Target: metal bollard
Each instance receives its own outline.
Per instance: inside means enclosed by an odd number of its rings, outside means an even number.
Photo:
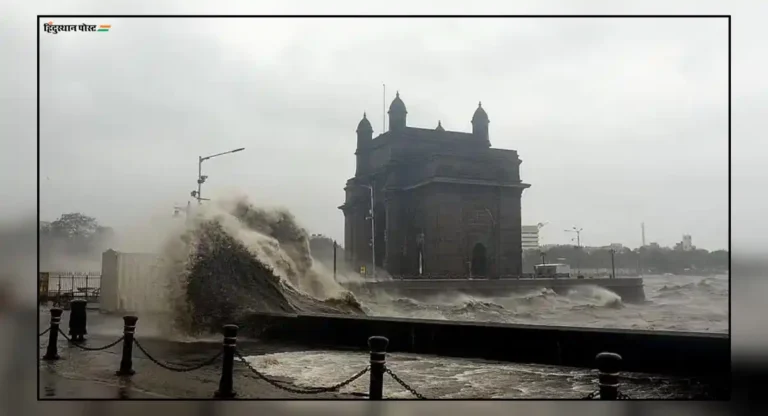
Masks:
[[[43,358],[45,360],[58,360],[60,357],[57,352],[57,344],[59,329],[61,318],[63,311],[61,308],[52,308],[50,311],[51,316],[50,323],[49,337],[47,349],[46,353]]]
[[[618,397],[618,374],[621,364],[622,358],[619,354],[607,352],[601,352],[596,357],[597,367],[599,372],[598,379],[600,398],[602,400],[616,400]]]
[[[219,389],[214,393],[214,398],[227,399],[236,397],[236,393],[233,389],[233,375],[234,359],[237,339],[238,325],[224,325],[223,332],[223,354],[222,373],[219,385]]]
[[[123,316],[124,324],[124,332],[122,356],[120,364],[120,368],[115,374],[119,376],[131,376],[136,373],[132,368],[132,348],[134,341],[135,330],[138,317],[134,316]]]
[[[379,336],[373,336],[368,339],[368,343],[370,351],[370,374],[369,395],[369,399],[374,400],[381,400],[383,397],[383,378],[385,370],[386,352],[389,340],[385,337]]]
[[[71,302],[70,307],[69,330],[69,335],[71,336],[71,340],[75,342],[85,340],[84,335],[87,335],[87,320],[86,313],[87,301],[83,299],[76,299]]]

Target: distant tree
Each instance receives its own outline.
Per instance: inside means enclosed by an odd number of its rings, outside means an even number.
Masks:
[[[627,269],[636,270],[638,267],[647,273],[689,273],[722,271],[727,270],[729,254],[727,250],[719,250],[711,252],[701,249],[686,251],[664,247],[654,247],[648,246],[635,249],[623,248],[614,252],[614,260],[617,269]],[[544,251],[546,262],[555,263],[563,262],[574,267],[578,264],[581,269],[600,269],[607,270],[611,265],[611,255],[609,247],[577,250],[573,245],[552,246]],[[523,260],[524,272],[528,273],[533,272],[533,265],[541,263],[542,259],[540,250],[526,250],[523,254]]]
[[[42,254],[56,254],[79,255],[91,254],[99,250],[104,243],[113,236],[113,230],[108,227],[101,226],[95,218],[79,213],[68,213],[62,215],[53,222],[41,221],[39,225],[39,232]]]
[[[53,233],[59,237],[69,238],[90,237],[96,234],[100,227],[95,218],[79,213],[71,213],[67,214],[64,214],[50,224],[52,234]]]
[[[51,222],[49,221],[40,221],[39,226],[39,232],[42,234],[49,234],[51,231]]]

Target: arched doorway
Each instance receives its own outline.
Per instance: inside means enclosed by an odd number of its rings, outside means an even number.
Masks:
[[[487,254],[485,246],[481,243],[477,243],[474,247],[472,251],[471,270],[472,276],[487,276]]]

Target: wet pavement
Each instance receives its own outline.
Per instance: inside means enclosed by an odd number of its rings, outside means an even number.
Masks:
[[[58,345],[60,360],[52,362],[39,361],[39,398],[108,399],[210,399],[218,388],[221,372],[221,358],[211,365],[189,372],[177,372],[162,368],[150,360],[135,345],[133,349],[133,369],[137,372],[131,377],[120,377],[114,374],[120,366],[122,342],[104,351],[85,351],[69,343],[60,334]],[[390,354],[387,359],[392,369],[418,391],[432,398],[579,398],[596,389],[594,370],[540,366],[401,354]],[[367,353],[358,351],[331,351],[309,350],[301,346],[278,345],[240,339],[237,346],[248,362],[267,375],[299,388],[332,385],[356,373],[367,365]],[[221,337],[183,342],[168,341],[161,330],[149,320],[139,319],[135,335],[144,348],[156,359],[170,366],[188,367],[205,361],[221,351]],[[234,387],[238,398],[290,399],[301,398],[335,398],[358,399],[367,392],[368,376],[364,376],[337,392],[306,395],[280,390],[259,379],[235,359]],[[701,397],[703,386],[689,380],[663,378],[639,374],[622,374],[622,390],[634,398],[680,398]],[[122,336],[122,318],[89,311],[87,341],[84,345],[91,348],[107,345]],[[385,397],[408,398],[410,394],[387,376],[385,380]],[[40,329],[49,327],[48,309],[40,309]],[[44,354],[48,335],[39,338],[40,357]],[[62,330],[68,334],[68,314],[65,310],[62,320]]]
[[[58,341],[59,360],[50,362],[41,360],[39,365],[40,385],[39,391],[40,397],[89,399],[108,398],[140,399],[161,398],[175,398],[200,399],[211,398],[218,388],[221,372],[221,358],[213,364],[190,372],[177,372],[162,368],[150,360],[134,345],[132,352],[134,375],[130,377],[120,377],[115,374],[120,365],[123,342],[103,351],[85,351],[69,343],[60,333]],[[172,342],[159,338],[158,330],[145,322],[145,336],[142,331],[140,318],[136,331],[136,338],[154,358],[172,367],[188,367],[203,362],[219,353],[221,349],[221,340],[212,339],[198,342]],[[236,359],[234,379],[235,390],[238,398],[294,398],[307,396],[278,390],[255,376]],[[88,333],[84,347],[96,348],[110,344],[122,336],[122,318],[88,312]],[[297,351],[298,347],[267,345],[241,339],[237,348],[245,355],[249,356],[280,352]],[[40,326],[43,330],[49,326],[48,310],[40,310]],[[326,393],[313,395],[313,398],[331,398],[354,397],[347,394]],[[40,356],[44,356],[48,338],[47,335],[40,337]],[[68,334],[68,310],[62,316],[62,330]],[[273,377],[282,381],[290,381],[284,377]]]

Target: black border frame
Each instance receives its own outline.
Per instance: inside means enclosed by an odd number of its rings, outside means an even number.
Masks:
[[[257,15],[207,14],[191,15],[183,14],[128,14],[124,15],[84,14],[65,14],[47,15],[36,15],[36,86],[37,202],[37,272],[36,299],[38,311],[40,302],[39,284],[40,262],[40,241],[39,234],[40,212],[40,49],[41,19],[62,18],[142,18],[146,19],[193,18],[418,18],[566,18],[638,18],[687,19],[692,18],[715,19],[727,19],[728,47],[728,200],[728,264],[729,270],[728,335],[731,340],[731,367],[733,367],[732,348],[732,281],[729,273],[732,268],[731,219],[731,204],[732,172],[731,155],[732,135],[732,27],[730,14],[693,14],[689,15],[669,14],[607,15],[589,14],[580,15],[562,14],[502,15],[486,14],[443,14],[423,15],[393,14],[373,15],[351,14],[304,15],[300,14]],[[40,339],[38,336],[37,361],[37,401],[121,401],[121,399],[109,399],[99,398],[93,399],[71,398],[40,398]],[[582,399],[562,398],[541,398],[499,399],[477,398],[475,399],[433,399],[429,401],[487,401],[491,402],[528,401],[578,401]],[[238,400],[247,402],[254,401],[367,401],[367,399],[342,399],[320,398],[294,399],[267,399],[253,398]],[[208,401],[212,399],[192,398],[159,398],[155,399],[130,399],[130,401],[156,402],[173,401]],[[642,402],[671,401],[668,399],[633,399]],[[38,312],[37,327],[37,333],[40,334],[40,320]],[[387,399],[391,401],[409,401],[412,399]],[[732,375],[728,384],[732,386]],[[684,399],[672,401],[689,401]]]

